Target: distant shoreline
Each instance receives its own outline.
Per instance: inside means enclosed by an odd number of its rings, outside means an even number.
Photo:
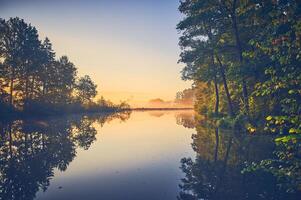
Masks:
[[[58,116],[64,116],[78,114],[103,114],[107,114],[120,113],[128,111],[164,111],[183,110],[192,110],[195,108],[186,108],[188,107],[182,108],[145,108],[141,107],[143,108],[134,108],[122,109],[102,110],[98,110],[90,111],[88,110],[71,112],[69,111],[59,113],[47,114],[46,113],[40,114],[32,114],[25,112],[16,111],[2,115],[0,113],[0,121],[4,119],[15,119],[34,118],[40,117],[44,118]]]
[[[146,111],[159,110],[163,110],[161,111],[168,110],[191,110],[195,109],[193,107],[187,108],[188,107],[182,108],[145,108],[141,107],[143,108],[130,108],[130,110],[135,111]]]

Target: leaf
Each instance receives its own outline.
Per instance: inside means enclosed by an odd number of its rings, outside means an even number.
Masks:
[[[301,133],[301,130],[294,128],[290,128],[289,132],[290,134]]]
[[[267,119],[265,120],[269,121],[273,119],[272,116],[269,116],[265,118]]]

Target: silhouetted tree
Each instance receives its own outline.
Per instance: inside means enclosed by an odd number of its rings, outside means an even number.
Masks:
[[[91,102],[93,98],[97,95],[97,89],[96,91],[97,86],[91,79],[89,76],[85,75],[85,76],[78,79],[76,85],[76,95],[80,102],[84,104],[87,104]]]

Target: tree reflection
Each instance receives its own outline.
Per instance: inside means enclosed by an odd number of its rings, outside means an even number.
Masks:
[[[195,120],[194,111],[189,111],[183,112],[184,111],[180,112],[179,112],[175,114],[176,122],[179,125],[181,125],[185,127],[186,128],[194,128],[195,126]]]
[[[74,116],[66,118],[50,119],[41,121],[33,120],[26,120],[4,121],[0,122],[0,199],[15,200],[30,200],[35,198],[36,193],[40,190],[46,190],[50,183],[50,179],[54,176],[54,168],[64,172],[76,155],[76,148],[82,148],[87,150],[96,139],[96,130],[93,125],[94,122],[99,123],[102,125],[114,118],[118,118],[122,121],[129,119],[130,113],[121,113],[123,114],[105,115],[81,116]]]
[[[93,121],[91,120],[86,116],[83,116],[80,121],[74,123],[75,125],[73,131],[72,138],[75,144],[80,147],[86,150],[87,150],[96,139],[96,135],[97,131],[96,130],[92,125]]]
[[[148,111],[148,114],[153,117],[157,117],[158,118],[164,116],[166,113],[166,111],[162,110],[164,111],[160,110],[158,111],[154,110],[156,111],[150,110],[152,111]]]
[[[237,131],[219,129],[213,124],[199,122],[195,129],[197,133],[192,136],[193,142],[192,147],[196,154],[196,158],[183,158],[181,161],[181,169],[185,175],[180,184],[180,192],[177,198],[181,200],[214,199],[248,199],[252,200],[261,199],[296,199],[300,193],[287,193],[284,188],[279,187],[279,179],[266,170],[257,170],[250,173],[241,173],[246,166],[246,163],[259,162],[268,158],[273,158],[274,143],[270,137],[266,136],[254,136],[242,134]]]

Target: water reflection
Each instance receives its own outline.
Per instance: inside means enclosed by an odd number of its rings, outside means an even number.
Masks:
[[[187,110],[189,111],[181,112],[177,112],[175,115],[176,119],[176,123],[179,125],[181,125],[185,127],[186,128],[191,128],[189,129],[195,128],[195,118],[194,111],[192,110]]]
[[[40,120],[26,120],[4,121],[0,122],[0,199],[10,200],[55,199],[84,199],[89,195],[89,199],[132,200],[167,200],[174,199],[185,200],[208,199],[212,200],[227,199],[296,199],[300,193],[287,193],[285,188],[280,187],[282,180],[263,170],[242,174],[247,162],[257,162],[269,158],[275,158],[273,151],[275,147],[271,137],[260,135],[248,135],[237,131],[217,129],[209,120],[194,116],[194,111],[170,111],[121,113],[112,115],[96,115],[73,116]],[[115,119],[125,123],[117,123]]]
[[[36,193],[40,190],[46,191],[50,183],[50,179],[54,176],[54,169],[61,171],[65,171],[70,163],[75,157],[77,152],[77,148],[81,148],[87,150],[96,139],[96,130],[92,124],[97,121],[101,126],[115,118],[125,121],[129,118],[130,113],[121,113],[110,115],[102,115],[76,116],[56,118],[44,120],[26,120],[4,121],[0,121],[0,199],[15,200],[30,200],[35,198]]]
[[[246,163],[250,163],[255,162],[260,163],[260,161],[273,157],[274,143],[271,137],[262,135],[258,136],[247,135],[241,133],[237,130],[220,130],[210,123],[200,120],[197,124],[196,129],[196,133],[192,135],[192,147],[196,154],[195,159],[189,158],[183,158],[181,161],[181,169],[185,175],[179,186],[181,190],[178,196],[178,200],[189,200],[206,199],[210,200],[229,199],[248,199],[252,200],[261,199],[297,199],[301,192],[292,193],[288,193],[285,188],[280,187],[282,184],[277,177],[266,171],[262,170],[258,170],[251,173],[242,173],[242,170],[246,167]],[[290,180],[284,180],[288,182]]]
[[[195,128],[195,114],[194,116],[195,111],[193,110],[180,110],[169,111],[159,110],[157,111],[147,111],[147,112],[150,116],[159,118],[165,115],[169,114],[174,115],[176,120],[176,124],[180,125],[186,128]]]
[[[153,117],[158,117],[158,118],[163,116],[167,113],[164,111],[148,111],[148,114]]]

